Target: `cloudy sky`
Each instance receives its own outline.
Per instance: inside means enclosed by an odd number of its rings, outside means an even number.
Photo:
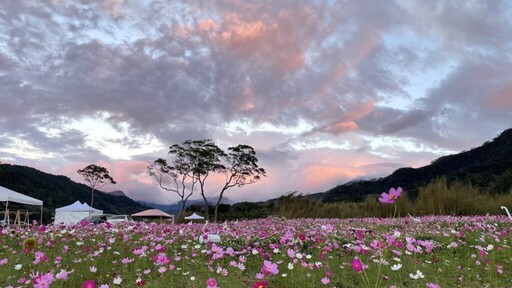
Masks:
[[[420,167],[443,155],[456,153],[481,145],[512,125],[512,3],[505,1],[291,1],[194,0],[5,0],[0,5],[0,162],[30,166],[52,174],[65,175],[77,181],[81,180],[76,170],[92,163],[106,167],[118,184],[104,190],[122,190],[133,199],[164,203],[175,202],[177,197],[159,190],[146,173],[146,166],[157,158],[166,156],[169,146],[190,139],[213,139],[222,149],[244,143],[252,146],[268,176],[257,184],[227,191],[226,196],[235,201],[268,199],[294,190],[304,194],[323,191],[356,178],[370,178],[386,175],[403,166]],[[213,182],[207,189],[209,195],[217,195],[218,191]]]

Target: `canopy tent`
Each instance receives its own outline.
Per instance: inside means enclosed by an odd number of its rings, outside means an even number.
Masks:
[[[162,220],[162,218],[172,218],[174,222],[174,215],[171,215],[162,211],[158,209],[149,209],[147,210],[132,214],[131,216],[134,217],[153,218],[160,218],[161,222]]]
[[[10,214],[9,209],[9,202],[19,203],[28,205],[37,206],[41,206],[41,213],[40,220],[42,224],[43,201],[11,190],[0,185],[0,200],[5,206],[5,211],[4,220],[8,221],[9,215]]]
[[[59,223],[68,224],[74,224],[79,222],[86,217],[92,214],[102,214],[104,211],[90,207],[86,202],[82,204],[79,200],[67,206],[56,208],[55,215],[54,224],[61,224]]]
[[[188,220],[202,220],[206,219],[204,217],[199,215],[195,213],[192,214],[192,215],[185,217],[184,218]]]

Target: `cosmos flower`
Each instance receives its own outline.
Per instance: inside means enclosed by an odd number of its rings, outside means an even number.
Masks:
[[[94,280],[88,280],[83,283],[83,288],[96,288],[96,284]]]
[[[268,282],[264,281],[258,281],[260,282],[256,282],[252,287],[253,288],[266,288],[268,286]]]
[[[209,278],[206,282],[207,288],[217,288],[217,282],[215,278]]]
[[[403,188],[399,187],[395,190],[395,188],[391,188],[388,193],[383,192],[380,197],[379,200],[381,203],[391,204],[395,202],[401,195],[402,191],[402,189]]]
[[[353,269],[358,272],[362,272],[364,268],[363,264],[358,258],[354,258],[351,264]]]
[[[279,271],[276,263],[272,263],[271,261],[265,260],[262,269],[261,267],[261,272],[266,275],[271,275],[269,274],[275,275],[279,273]]]

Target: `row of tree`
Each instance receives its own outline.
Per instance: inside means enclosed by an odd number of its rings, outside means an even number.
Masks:
[[[204,201],[206,218],[209,219],[209,204],[205,192],[205,184],[211,174],[221,174],[225,176],[223,185],[214,208],[214,221],[217,221],[218,209],[225,192],[235,186],[239,187],[255,183],[266,175],[266,171],[258,166],[256,154],[253,148],[247,145],[239,145],[235,147],[229,147],[227,152],[218,147],[212,140],[185,140],[181,145],[177,144],[171,145],[168,154],[168,159],[160,158],[154,161],[147,169],[148,174],[156,181],[161,188],[167,191],[176,193],[180,197],[181,208],[178,214],[179,219],[185,209],[187,201],[194,193],[198,189]],[[108,184],[116,184],[106,168],[93,164],[77,171],[91,189],[91,208],[94,203],[94,191]]]

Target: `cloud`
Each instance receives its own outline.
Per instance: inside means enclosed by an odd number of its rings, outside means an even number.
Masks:
[[[479,145],[510,126],[511,56],[510,4],[505,1],[481,2],[460,2],[446,1],[410,2],[339,1],[327,2],[301,1],[178,1],[102,0],[88,1],[47,0],[38,2],[0,1],[0,57],[0,131],[5,138],[0,145],[0,158],[50,171],[60,171],[73,178],[78,164],[103,163],[114,170],[126,194],[142,198],[146,195],[154,200],[169,197],[145,180],[142,165],[165,155],[167,146],[189,139],[213,139],[224,148],[242,143],[252,145],[261,157],[261,163],[270,171],[267,179],[233,196],[236,201],[245,197],[256,200],[287,191],[316,192],[357,177],[389,172],[391,168],[377,163],[401,163],[414,166],[422,165],[447,152],[464,150]],[[341,157],[347,161],[330,161]]]

